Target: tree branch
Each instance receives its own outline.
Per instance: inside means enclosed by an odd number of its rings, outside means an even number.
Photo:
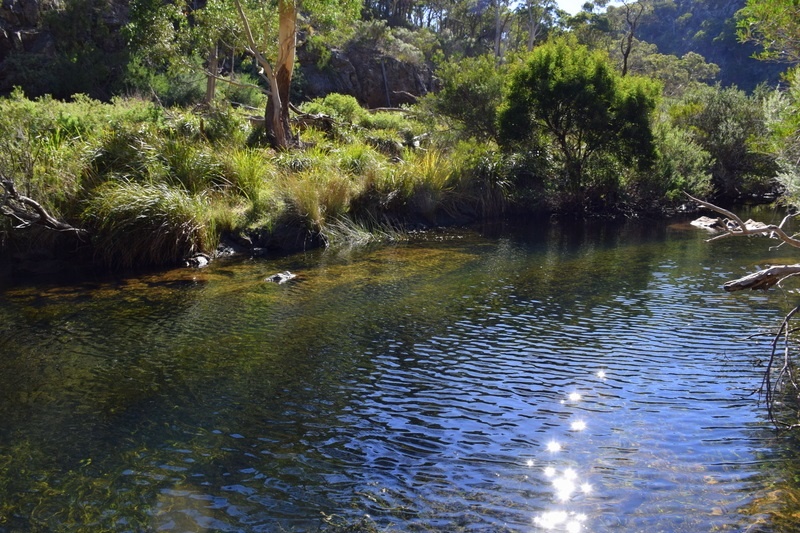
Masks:
[[[66,232],[73,232],[79,237],[86,237],[89,233],[84,229],[76,228],[53,217],[45,210],[43,206],[34,200],[18,193],[12,180],[0,175],[0,184],[3,190],[0,205],[0,212],[9,217],[18,221],[16,228],[24,228],[36,224],[52,230]]]
[[[794,237],[789,235],[782,229],[787,220],[796,215],[788,215],[783,220],[779,226],[772,224],[768,225],[749,221],[749,224],[741,220],[742,219],[732,212],[705,201],[693,197],[687,193],[684,193],[688,198],[702,206],[712,210],[722,215],[728,219],[725,232],[710,239],[707,242],[733,236],[742,236],[763,235],[778,239],[793,247],[800,248],[800,240]]]
[[[800,264],[795,264],[791,265],[779,265],[760,270],[738,279],[727,282],[722,286],[725,290],[731,292],[748,289],[755,290],[766,290],[788,278],[800,274]]]

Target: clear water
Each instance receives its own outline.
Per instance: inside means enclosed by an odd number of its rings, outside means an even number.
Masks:
[[[241,261],[118,280],[0,287],[0,531],[309,531],[358,523],[392,531],[791,531],[798,523],[793,493],[798,462],[793,441],[771,429],[756,395],[770,338],[747,336],[773,326],[792,303],[790,295],[722,292],[720,285],[766,261],[791,260],[791,251],[771,251],[759,240],[703,242],[704,234],[684,224],[656,225],[640,221],[622,225],[530,225],[482,235],[470,231],[427,234],[402,244],[333,252],[317,251],[274,260]],[[288,269],[300,277],[282,286],[263,281],[269,274]]]

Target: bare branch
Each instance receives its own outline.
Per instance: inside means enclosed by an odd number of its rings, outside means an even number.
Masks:
[[[43,206],[34,200],[18,193],[12,180],[0,176],[0,184],[3,190],[0,206],[1,213],[20,222],[17,228],[23,228],[36,224],[52,230],[66,232],[73,232],[79,237],[89,236],[85,229],[76,228],[53,217],[45,210]]]
[[[708,242],[726,237],[737,236],[765,235],[772,238],[776,238],[793,247],[800,248],[800,240],[787,234],[782,227],[786,219],[785,217],[780,226],[772,224],[769,225],[751,222],[747,224],[739,217],[732,212],[705,201],[693,197],[687,193],[684,193],[688,198],[702,206],[712,210],[726,217],[729,221],[725,232],[708,240]]]
[[[779,265],[770,267],[747,275],[741,278],[727,282],[722,286],[725,290],[731,292],[748,289],[755,290],[766,290],[781,282],[787,278],[800,274],[800,264],[795,264],[791,265]]]

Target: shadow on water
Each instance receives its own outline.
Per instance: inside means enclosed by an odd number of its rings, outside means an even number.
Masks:
[[[769,324],[783,313],[765,294],[722,294],[719,285],[765,259],[764,248],[723,241],[710,246],[698,231],[679,221],[673,224],[540,224],[429,233],[400,245],[301,254],[272,261],[219,262],[204,270],[183,270],[110,282],[6,288],[0,307],[0,531],[145,531],[302,531],[348,525],[399,531],[679,531],[744,530],[765,524],[798,525],[788,491],[775,492],[776,483],[795,483],[796,448],[771,431],[751,394],[761,379],[753,360],[767,352],[765,338],[745,338],[755,324]],[[285,269],[300,274],[295,282],[279,285],[263,282],[268,275]]]

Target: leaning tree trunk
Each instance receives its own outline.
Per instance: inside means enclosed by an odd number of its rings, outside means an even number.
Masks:
[[[289,120],[290,89],[296,51],[296,38],[297,8],[295,2],[282,0],[279,4],[279,50],[274,73],[275,83],[269,95],[265,112],[265,123],[271,126],[272,131],[267,132],[273,137],[276,147],[283,148],[288,146],[291,141],[291,132]]]
[[[206,76],[206,92],[204,102],[206,105],[210,105],[214,101],[216,90],[216,82],[219,68],[218,47],[216,43],[210,47],[207,59],[207,66],[208,72]]]
[[[244,28],[249,47],[248,51],[256,60],[263,70],[263,74],[270,86],[270,90],[265,115],[265,124],[267,135],[276,149],[288,148],[290,139],[289,116],[289,93],[296,43],[296,28],[297,8],[295,3],[291,0],[280,0],[279,4],[280,16],[280,25],[279,29],[280,47],[276,69],[273,69],[271,64],[260,52],[254,38],[247,18],[239,0],[233,0]]]

